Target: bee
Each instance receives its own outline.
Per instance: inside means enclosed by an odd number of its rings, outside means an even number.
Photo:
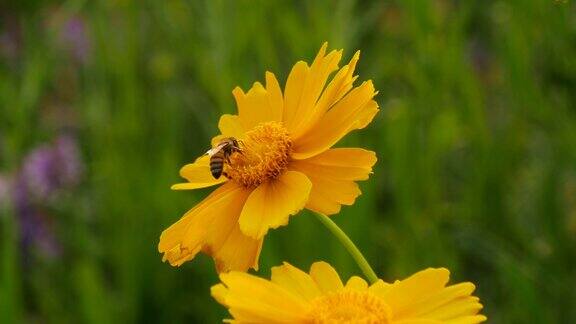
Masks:
[[[210,170],[213,177],[217,179],[222,175],[224,167],[224,162],[230,163],[230,157],[233,153],[237,152],[243,154],[239,144],[241,142],[233,137],[228,137],[230,138],[225,138],[215,147],[207,151],[206,153],[210,158]]]

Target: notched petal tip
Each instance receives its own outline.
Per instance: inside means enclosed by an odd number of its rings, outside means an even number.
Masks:
[[[238,86],[236,86],[232,91],[233,96],[237,99],[235,100],[241,99],[245,97],[245,94],[242,88]]]
[[[254,81],[252,88],[250,88],[246,95],[248,96],[252,95],[257,94],[263,95],[267,93],[266,89],[264,87],[260,82],[256,81],[255,83]]]

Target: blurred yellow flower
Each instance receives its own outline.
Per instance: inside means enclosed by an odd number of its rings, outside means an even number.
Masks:
[[[211,255],[215,260],[218,271],[257,269],[259,255],[264,237],[270,228],[286,225],[290,216],[305,208],[326,214],[338,213],[342,204],[350,206],[361,193],[355,181],[367,179],[376,160],[374,152],[356,148],[330,148],[352,130],[363,128],[369,124],[378,111],[378,104],[372,98],[377,94],[371,81],[366,81],[357,87],[353,87],[355,66],[359,58],[358,51],[347,65],[338,70],[342,50],[326,53],[327,44],[323,44],[311,66],[302,61],[296,63],[288,77],[283,93],[274,74],[266,72],[266,86],[256,82],[246,94],[238,87],[233,90],[239,115],[222,115],[218,125],[221,133],[212,140],[213,147],[225,138],[233,137],[241,141],[242,154],[234,153],[224,167],[224,175],[217,180],[211,174],[208,156],[204,155],[181,169],[180,173],[188,182],[174,185],[172,189],[194,189],[223,184],[177,222],[162,233],[158,249],[171,264],[178,266],[194,257],[200,251]],[[337,69],[338,71],[327,85],[328,77]]]
[[[288,264],[272,268],[272,277],[270,281],[246,273],[234,271],[220,275],[222,283],[212,287],[212,296],[220,303],[227,307],[233,318],[232,323],[364,323],[397,324],[478,323],[485,321],[486,317],[478,314],[482,307],[478,297],[472,296],[475,286],[469,282],[446,286],[449,279],[449,271],[443,268],[437,269],[430,268],[419,272],[406,279],[390,283],[379,280],[370,287],[363,279],[354,276],[344,285],[335,270],[326,262],[316,262],[312,266],[308,274]]]

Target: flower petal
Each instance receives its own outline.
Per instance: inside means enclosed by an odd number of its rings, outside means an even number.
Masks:
[[[223,233],[229,232],[227,236],[218,240],[210,237],[221,237],[221,235],[217,234],[218,222],[215,221],[210,232],[213,236],[209,234],[205,251],[214,257],[216,264],[216,268],[218,272],[225,272],[233,270],[240,271],[246,271],[250,268],[258,271],[258,262],[263,242],[263,239],[256,240],[245,235],[241,232],[237,223],[237,217],[232,221],[224,222],[226,227],[220,228]],[[224,218],[218,219],[224,221]]]
[[[286,171],[276,179],[263,183],[254,190],[248,198],[239,219],[240,228],[244,234],[253,238],[258,239],[264,236],[270,228],[276,228],[287,224],[290,215],[294,215],[300,211],[306,204],[312,185],[309,179],[304,174],[294,171]]]
[[[317,297],[321,293],[316,284],[312,279],[309,274],[285,262],[282,266],[273,267],[272,272],[271,281],[281,286],[307,301],[309,301]]]
[[[237,87],[232,91],[235,98],[240,118],[244,126],[249,129],[263,122],[272,121],[282,121],[283,108],[281,92],[277,81],[275,77],[272,73],[268,72],[266,75],[267,88],[264,88],[261,83],[255,82],[251,89],[245,94],[241,88]]]
[[[311,267],[310,271],[310,275],[317,285],[322,292],[324,294],[337,291],[343,289],[344,286],[338,274],[332,266],[325,262],[315,262]]]
[[[268,99],[272,117],[274,121],[281,121],[283,117],[284,106],[284,102],[283,98],[282,91],[277,80],[275,76],[272,72],[266,72],[265,76],[266,80],[266,88],[268,95]]]
[[[325,54],[328,43],[324,43],[310,67],[304,62],[298,62],[293,68],[287,80],[285,91],[283,120],[285,125],[290,132],[296,134],[302,128],[306,128],[315,112],[315,107],[330,74],[338,68],[338,64],[342,55],[342,51],[332,51],[326,55]]]
[[[216,299],[217,302],[228,307],[229,306],[226,302],[226,298],[228,294],[228,288],[223,284],[217,284],[213,286],[212,286],[210,290],[211,294],[212,297]]]
[[[452,324],[474,324],[481,323],[487,321],[487,317],[483,315],[472,315],[470,316],[465,316],[446,321],[440,321],[441,323]]]
[[[372,151],[359,148],[338,148],[328,150],[309,159],[292,161],[292,165],[305,165],[307,170],[314,174],[322,174],[324,177],[341,180],[348,180],[352,181],[367,180],[369,176],[372,172],[372,168],[377,161],[376,154]]]
[[[468,299],[477,297],[469,297],[475,289],[475,286],[471,283],[461,283],[456,285],[450,286],[443,289],[436,293],[418,301],[410,304],[401,309],[395,310],[395,314],[400,317],[424,317],[442,320],[450,319],[450,317],[443,317],[446,313],[450,312],[453,314],[455,309],[460,309],[458,303],[466,302],[461,306],[473,308],[475,310],[468,313],[460,314],[461,315],[472,315],[477,313],[482,307],[480,304]]]
[[[296,160],[291,162],[289,168],[306,174],[312,183],[312,190],[306,206],[306,208],[329,215],[335,214],[339,212],[342,204],[347,205],[352,205],[357,197],[361,194],[358,185],[353,181],[366,180],[372,171],[372,167],[377,160],[374,152],[369,151],[357,148],[339,148],[337,149],[332,149],[306,160]]]
[[[178,266],[194,257],[201,250],[210,255],[215,259],[218,271],[240,270],[245,271],[250,267],[257,268],[260,249],[262,244],[262,240],[254,240],[242,234],[239,229],[237,221],[241,210],[250,192],[243,187],[233,182],[228,182],[216,190],[194,208],[188,212],[177,222],[164,231],[161,236],[158,248],[160,253],[164,253],[164,261],[168,260],[171,265]]]
[[[181,168],[180,175],[184,178],[190,182],[176,184],[171,187],[174,190],[186,190],[210,187],[219,184],[226,182],[228,179],[225,177],[221,177],[218,179],[216,179],[212,176],[209,164],[210,158],[205,155],[198,158],[194,163],[188,164]]]
[[[221,209],[212,211],[213,215],[213,220],[207,227],[205,244],[202,250],[210,255],[215,259],[217,271],[224,272],[234,270],[241,271],[245,271],[249,268],[258,269],[258,261],[263,241],[262,239],[254,239],[243,234],[240,230],[238,222],[239,217],[250,191],[239,185],[236,185],[241,187],[240,192],[230,199],[227,206],[220,207]],[[203,217],[211,217],[207,215]]]
[[[236,321],[242,323],[302,323],[305,319],[307,308],[307,303],[301,298],[277,284],[246,273],[236,272],[232,272],[220,275],[222,283],[224,284],[213,286],[212,293],[216,300],[228,307],[230,312]]]
[[[391,284],[384,282],[384,281],[380,279],[377,281],[368,288],[370,292],[376,295],[382,296],[391,286]]]
[[[357,51],[348,64],[343,67],[339,70],[323,92],[310,115],[309,122],[297,131],[292,133],[293,139],[297,141],[300,137],[303,134],[318,122],[323,115],[325,113],[338,101],[347,93],[352,89],[353,83],[356,79],[353,75],[355,70],[356,64],[359,59],[360,51]]]
[[[469,297],[464,297],[447,301],[447,303],[431,312],[423,314],[421,317],[432,318],[441,321],[449,321],[455,319],[459,319],[463,317],[471,316],[476,314],[484,307],[479,303],[479,299],[477,297],[467,296]]]
[[[292,155],[293,159],[306,159],[327,150],[352,130],[364,128],[373,118],[378,111],[378,104],[372,98],[377,94],[371,81],[367,81],[358,87],[349,92],[344,98],[336,103],[320,120],[295,142]]]
[[[218,127],[222,135],[228,137],[232,137],[241,138],[247,129],[240,117],[237,115],[232,115],[226,114],[221,116],[220,121],[219,119]]]
[[[354,290],[359,291],[365,291],[368,289],[368,285],[366,281],[363,279],[357,276],[352,276],[347,282],[345,286],[346,289]]]
[[[164,253],[163,261],[169,261],[171,265],[178,266],[194,257],[196,253],[202,249],[205,239],[208,225],[214,220],[210,212],[226,204],[229,200],[240,192],[240,187],[232,182],[229,182],[218,188],[195,207],[186,213],[182,218],[165,230],[161,235],[158,247],[159,252]],[[207,213],[210,217],[201,217]]]
[[[432,295],[437,293],[443,289],[448,281],[449,277],[449,271],[443,268],[437,269],[428,268],[413,275],[406,279],[393,283],[387,291],[381,296],[388,304],[394,310],[402,309],[420,300],[426,299]]]

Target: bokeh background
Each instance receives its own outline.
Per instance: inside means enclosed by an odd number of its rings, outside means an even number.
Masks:
[[[376,151],[379,159],[371,179],[361,184],[364,195],[334,218],[362,248],[380,276],[391,281],[427,267],[449,267],[454,281],[473,280],[491,323],[576,323],[576,11],[573,1],[536,0],[462,1],[453,0],[325,1],[158,1],[150,0],[0,1],[0,323],[48,323],[219,322],[227,312],[209,297],[209,287],[217,281],[212,261],[203,255],[177,269],[163,263],[156,248],[160,233],[210,191],[172,192],[169,185],[180,181],[177,170],[207,149],[221,113],[235,112],[231,90],[237,85],[246,89],[269,69],[284,81],[293,63],[301,59],[311,61],[324,40],[333,48],[344,48],[347,61],[358,48],[363,52],[358,69],[361,80],[374,79],[381,111],[369,128],[352,134],[339,146],[360,145]],[[303,212],[287,226],[269,233],[261,258],[261,275],[269,275],[269,267],[286,260],[306,270],[316,259],[332,262],[345,277],[360,273],[350,257],[310,213]]]

